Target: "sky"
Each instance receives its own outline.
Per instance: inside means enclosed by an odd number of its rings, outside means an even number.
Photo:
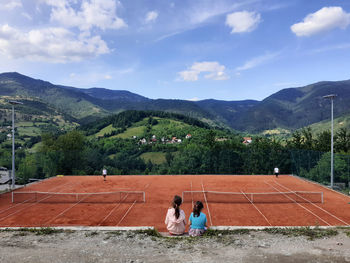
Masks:
[[[234,101],[248,99],[261,100],[282,89],[302,86],[325,80],[332,81],[350,79],[350,1],[344,0],[118,0],[0,0],[0,72],[16,72],[56,84],[84,88],[98,87],[116,90],[127,90],[152,99],[159,98],[193,100],[213,99]]]

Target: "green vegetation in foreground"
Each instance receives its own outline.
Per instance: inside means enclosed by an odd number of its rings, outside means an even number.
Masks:
[[[267,228],[263,230],[266,232],[272,234],[281,234],[289,237],[294,236],[306,236],[309,240],[313,240],[315,239],[328,237],[335,236],[339,233],[336,229],[322,229],[317,227],[313,228],[307,227],[302,227],[300,228]]]
[[[3,231],[19,232],[21,236],[22,235],[26,235],[23,233],[33,233],[37,235],[49,235],[66,232],[73,232],[71,231],[66,231],[62,229],[56,229],[49,227],[45,227],[43,228],[25,228],[13,229],[7,228],[3,230],[0,231],[5,232]]]
[[[163,152],[147,152],[140,155],[140,158],[144,160],[146,163],[150,161],[154,164],[161,164],[166,162],[166,154]]]

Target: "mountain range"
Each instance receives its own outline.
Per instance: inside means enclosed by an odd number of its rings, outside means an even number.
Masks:
[[[84,89],[53,84],[49,82],[33,78],[14,72],[0,73],[0,95],[7,99],[15,99],[25,102],[26,106],[17,108],[25,112],[32,111],[37,112],[49,110],[61,113],[64,118],[69,119],[81,124],[89,123],[99,118],[126,110],[152,110],[178,113],[199,119],[211,125],[229,128],[244,132],[257,133],[269,130],[280,129],[293,130],[329,119],[330,119],[330,101],[322,97],[329,94],[338,94],[334,105],[334,117],[350,115],[350,80],[340,81],[323,81],[302,87],[282,89],[261,101],[254,100],[232,101],[226,101],[210,99],[198,101],[194,101],[163,99],[152,99],[124,90],[112,90],[101,88]],[[7,105],[1,105],[0,110],[10,107]]]

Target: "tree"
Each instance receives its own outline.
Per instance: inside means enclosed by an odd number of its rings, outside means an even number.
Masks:
[[[28,155],[23,159],[22,159],[19,165],[18,172],[18,176],[17,178],[20,184],[23,184],[28,183],[29,178],[36,178],[37,172],[37,163],[34,155],[30,154],[32,155]]]
[[[335,148],[336,152],[342,152],[346,153],[350,152],[350,132],[348,132],[346,128],[342,128],[336,133],[335,138]]]
[[[302,175],[312,180],[323,183],[324,184],[329,184],[330,180],[330,166],[331,154],[329,153],[324,153],[318,162],[316,166],[314,166],[308,173],[305,169]],[[347,182],[348,180],[348,172],[347,165],[346,161],[342,158],[342,156],[336,154],[334,158],[334,182]]]
[[[331,145],[331,132],[329,131],[324,131],[319,134],[318,135],[316,140],[315,141],[315,147],[317,151],[327,152],[330,151]]]

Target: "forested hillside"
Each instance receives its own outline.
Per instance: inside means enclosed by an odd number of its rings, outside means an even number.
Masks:
[[[325,183],[329,182],[329,161],[330,135],[329,131],[324,131],[315,136],[310,128],[300,130],[295,132],[290,139],[277,139],[273,137],[254,136],[250,138],[245,138],[241,135],[230,130],[214,129],[206,124],[195,119],[182,115],[171,113],[152,111],[126,111],[74,129],[68,132],[62,131],[48,131],[27,141],[19,135],[17,129],[16,152],[16,164],[17,174],[20,182],[27,182],[29,178],[45,178],[60,174],[71,175],[100,174],[103,167],[107,168],[109,174],[261,174],[272,174],[274,166],[278,166],[283,174],[294,173],[318,181]],[[336,182],[349,182],[347,170],[350,162],[350,132],[343,128],[336,131],[335,142],[336,156],[335,160]],[[5,136],[0,145],[0,166],[11,168],[11,145]]]
[[[140,95],[124,90],[111,90],[100,88],[82,89],[52,84],[46,81],[38,80],[16,73],[1,73],[0,78],[0,95],[8,99],[16,99],[23,102],[27,100],[34,101],[63,114],[67,121],[72,120],[80,124],[90,123],[106,116],[128,110],[162,111],[176,113],[195,118],[215,127],[230,128],[242,132],[259,133],[283,130],[290,133],[297,129],[316,123],[330,119],[330,102],[322,97],[329,94],[337,94],[338,96],[335,101],[334,114],[336,118],[350,115],[350,81],[328,81],[312,84],[304,87],[284,89],[260,101],[253,100],[233,101],[224,101],[211,99],[199,101],[192,101],[169,99],[149,99]],[[0,111],[8,106],[0,105]],[[25,108],[19,107],[19,111]],[[26,109],[30,108],[29,104]]]

